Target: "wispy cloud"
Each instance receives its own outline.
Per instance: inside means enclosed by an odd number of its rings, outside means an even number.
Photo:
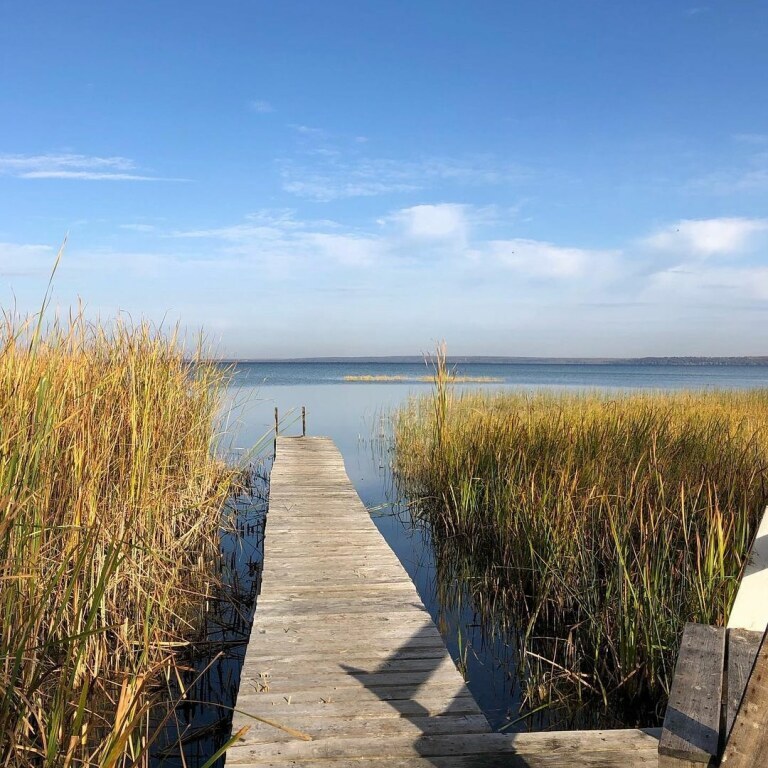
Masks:
[[[696,179],[688,184],[687,188],[693,191],[711,193],[721,195],[739,194],[768,188],[768,168],[755,168],[742,171],[713,173]]]
[[[469,281],[493,292],[506,285],[512,294],[529,301],[535,295],[574,299],[577,294],[582,302],[652,302],[662,294],[660,287],[675,284],[697,294],[706,289],[709,303],[720,301],[713,286],[722,285],[725,292],[755,276],[757,287],[765,283],[756,255],[767,239],[768,219],[737,217],[679,220],[617,248],[597,248],[520,236],[497,237],[502,219],[513,232],[518,226],[511,217],[468,204],[445,203],[411,206],[391,211],[366,227],[350,228],[329,220],[301,220],[292,211],[263,211],[228,226],[171,233],[175,239],[209,239],[206,251],[213,258],[224,258],[244,271],[255,266],[272,278],[308,280],[310,275],[370,274],[405,284],[412,280]],[[756,287],[748,292],[752,298],[762,294]]]
[[[768,189],[768,151],[756,151],[737,167],[719,169],[696,177],[690,180],[685,186],[685,191],[700,193],[722,195],[743,194]],[[759,135],[751,134],[751,140],[742,142],[755,146],[759,144]]]
[[[147,176],[136,174],[81,171],[51,170],[41,170],[37,171],[31,171],[18,174],[18,178],[31,179],[65,179],[95,181],[111,180],[114,181],[148,181],[169,180],[155,177]]]
[[[295,210],[289,209],[264,209],[245,216],[243,221],[237,224],[193,230],[176,230],[165,235],[172,238],[215,239],[231,242],[245,240],[255,237],[281,237],[283,232],[302,230],[309,228],[329,229],[338,226],[334,222],[323,220],[303,220],[297,219]]]
[[[296,151],[277,159],[276,163],[281,177],[283,190],[298,197],[323,202],[360,197],[373,197],[440,188],[444,194],[447,186],[485,186],[528,181],[540,175],[527,168],[504,161],[490,154],[469,154],[459,157],[422,156],[402,157],[388,157],[375,154],[368,136],[336,133],[312,125],[295,123],[288,125],[296,135]]]
[[[133,231],[144,234],[148,234],[156,232],[157,228],[155,225],[142,223],[131,223],[119,225],[122,230],[123,229]]]
[[[259,114],[266,114],[275,112],[275,108],[269,101],[261,99],[256,99],[249,102],[249,107],[252,112]]]
[[[391,193],[413,191],[420,188],[414,184],[400,183],[392,181],[378,180],[334,180],[326,176],[307,173],[301,173],[301,178],[291,178],[291,173],[284,179],[283,190],[300,197],[310,199],[320,202],[328,202],[339,199],[377,196]]]
[[[716,266],[701,268],[691,268],[691,265],[682,265],[655,273],[650,278],[643,294],[657,305],[673,304],[695,306],[716,306],[740,304],[745,306],[755,302],[768,302],[768,267],[756,266],[740,266],[736,267]]]
[[[366,197],[422,190],[433,187],[438,183],[452,183],[466,185],[491,185],[530,178],[531,172],[499,163],[490,158],[484,157],[462,159],[428,158],[408,160],[359,156],[344,157],[337,151],[320,154],[314,151],[315,161],[281,160],[280,165],[284,191],[320,202],[357,197]]]
[[[9,154],[0,154],[0,175],[8,175],[24,179],[63,179],[93,181],[183,181],[183,179],[172,179],[149,175],[138,171],[133,160],[120,156],[101,157],[70,153],[50,153],[35,155]]]
[[[492,219],[487,209],[462,204],[444,203],[413,206],[396,210],[377,220],[375,228],[351,230],[331,221],[300,221],[291,212],[264,212],[250,216],[246,221],[219,228],[173,232],[173,238],[218,240],[222,252],[232,256],[255,260],[271,269],[288,264],[310,270],[337,267],[372,268],[386,270],[419,270],[444,269],[473,270],[478,266],[489,274],[514,274],[523,279],[580,280],[598,276],[601,283],[618,273],[614,266],[621,254],[617,251],[587,249],[522,238],[490,239],[484,235],[484,228]]]
[[[764,145],[768,144],[768,133],[761,133],[748,132],[744,133],[738,133],[733,135],[734,140],[741,143],[753,145]]]
[[[628,354],[648,343],[646,353],[714,350],[714,332],[726,351],[736,333],[740,350],[753,351],[768,334],[754,326],[754,311],[768,311],[768,269],[760,255],[768,237],[768,219],[741,217],[681,219],[614,248],[593,247],[577,241],[526,236],[524,220],[468,204],[443,202],[396,208],[355,228],[333,220],[302,218],[291,210],[264,210],[222,225],[174,232],[159,222],[151,232],[138,223],[147,250],[80,249],[70,242],[58,280],[72,293],[88,280],[90,305],[120,302],[137,310],[182,312],[185,322],[226,330],[234,352],[260,354],[252,329],[262,322],[282,354],[301,354],[314,347],[333,355],[334,344],[358,344],[364,329],[374,336],[385,324],[392,353],[427,344],[432,338],[464,339],[474,352],[481,337],[528,340],[519,353],[546,354]],[[34,298],[48,271],[56,249],[48,246],[0,243],[0,283]],[[294,330],[297,343],[285,337],[286,327]]]
[[[334,265],[355,266],[366,266],[375,262],[383,254],[383,244],[380,237],[370,232],[338,232],[339,226],[335,222],[324,220],[297,220],[292,211],[281,210],[271,211],[267,210],[250,215],[243,222],[221,227],[171,232],[170,238],[219,242],[222,253],[254,263],[258,263],[273,274],[284,273],[303,268],[324,269]]]
[[[302,124],[291,124],[290,127],[299,134],[306,137],[313,137],[317,138],[327,136],[326,132],[322,129]]]

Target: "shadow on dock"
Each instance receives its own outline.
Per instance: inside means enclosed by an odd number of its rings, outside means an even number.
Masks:
[[[227,753],[227,766],[246,768],[348,768],[367,765],[382,768],[480,768],[567,768],[641,768],[657,764],[656,739],[641,731],[495,734],[459,672],[406,571],[375,526],[348,477],[341,454],[329,438],[280,438],[276,440],[279,457],[272,468],[262,589],[246,656],[233,724],[234,729],[250,728]]]
[[[453,758],[450,764],[468,768],[533,768],[542,764],[514,753],[514,737],[491,732],[490,726],[464,683],[446,683],[456,691],[439,712],[421,701],[430,702],[430,687],[438,688],[445,698],[445,683],[433,681],[435,677],[450,664],[457,677],[459,673],[446,650],[441,655],[429,654],[429,648],[434,646],[435,627],[430,622],[418,630],[384,661],[371,671],[344,664],[340,667],[422,732],[413,738],[414,754],[437,766],[445,767],[447,759]],[[409,681],[404,685],[399,678],[399,672],[405,665],[408,669]],[[440,727],[442,719],[446,724],[446,728]]]

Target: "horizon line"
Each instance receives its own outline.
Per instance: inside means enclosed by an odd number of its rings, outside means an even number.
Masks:
[[[600,356],[590,357],[568,356],[517,356],[495,355],[449,355],[446,359],[448,363],[465,363],[528,364],[576,364],[689,363],[703,364],[710,363],[731,363],[768,364],[768,355],[650,355],[638,357],[620,357]],[[272,357],[226,357],[206,358],[210,362],[226,364],[247,363],[344,363],[348,362],[383,363],[428,363],[433,359],[431,355],[337,355],[282,358]]]

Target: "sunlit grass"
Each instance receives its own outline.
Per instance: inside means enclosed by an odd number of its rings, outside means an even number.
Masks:
[[[748,548],[768,496],[768,391],[613,394],[594,392],[580,394],[451,392],[445,372],[438,367],[438,386],[433,394],[410,401],[395,417],[395,472],[400,487],[430,521],[438,547],[452,546],[456,572],[463,575],[488,621],[521,642],[520,665],[529,710],[548,703],[577,704],[587,697],[629,724],[654,722],[662,711],[684,622],[725,623]]]
[[[215,578],[221,510],[233,473],[213,457],[212,446],[223,378],[217,366],[186,360],[180,343],[144,325],[91,325],[78,315],[45,327],[39,319],[24,321],[6,318],[0,329],[0,752],[4,766],[127,765],[146,761],[148,713],[153,693],[172,668],[171,649],[193,638]]]

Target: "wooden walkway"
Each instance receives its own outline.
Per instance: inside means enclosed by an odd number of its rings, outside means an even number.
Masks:
[[[340,453],[328,438],[278,438],[271,478],[263,579],[236,706],[233,732],[246,725],[251,729],[227,754],[227,766],[330,768],[396,768],[504,766],[508,768],[562,768],[566,766],[632,768],[658,765],[658,733],[635,730],[543,733],[509,735],[493,733],[457,670],[406,572],[375,526],[347,476]]]

